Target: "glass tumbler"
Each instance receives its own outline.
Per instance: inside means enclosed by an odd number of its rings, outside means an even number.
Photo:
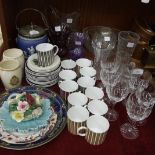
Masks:
[[[140,38],[140,37],[137,33],[130,31],[120,31],[118,35],[118,41],[117,50],[117,54],[116,58],[118,63],[121,64],[125,65],[129,64],[129,63],[131,59],[131,57]]]

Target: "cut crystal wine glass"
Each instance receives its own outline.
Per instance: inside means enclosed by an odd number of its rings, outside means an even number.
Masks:
[[[126,108],[130,123],[126,123],[122,125],[121,124],[120,130],[123,137],[129,139],[135,139],[139,136],[139,132],[137,126],[136,128],[136,124],[137,122],[145,120],[151,114],[153,106],[154,106],[155,100],[154,95],[148,92],[144,91],[143,91],[141,95],[137,97],[135,93],[130,95],[128,99],[126,104]]]
[[[111,105],[112,108],[110,109],[109,107],[109,110],[107,114],[106,113],[106,117],[107,117],[109,121],[116,121],[118,117],[118,113],[115,111],[114,107],[116,104],[117,103],[121,101],[127,97],[129,92],[128,81],[122,78],[119,81],[118,79],[116,85],[112,86],[113,85],[107,85],[106,88],[106,92],[109,99],[110,99]]]

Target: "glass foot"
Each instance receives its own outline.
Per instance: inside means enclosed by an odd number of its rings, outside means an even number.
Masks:
[[[136,139],[139,135],[138,129],[134,126],[129,123],[124,123],[126,124],[121,125],[120,129],[121,133],[122,136],[127,139]]]
[[[114,122],[112,121],[116,121],[119,115],[118,115],[117,111],[116,111],[113,109],[109,109],[106,115],[105,116],[108,120]]]

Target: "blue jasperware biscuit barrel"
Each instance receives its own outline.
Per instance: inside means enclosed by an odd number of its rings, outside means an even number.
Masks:
[[[18,15],[17,13],[16,22],[16,27],[18,31],[18,33],[16,41],[18,48],[22,49],[24,53],[25,57],[25,58],[29,58],[28,57],[36,52],[35,49],[36,46],[41,43],[46,43],[48,42],[47,29],[47,22],[44,15],[39,11],[35,9],[31,8],[29,8],[22,10]],[[17,24],[19,20],[19,16],[20,18],[22,17],[21,14],[25,12],[25,13],[29,11],[31,11],[31,15],[30,13],[31,16],[33,11],[41,16],[41,20],[43,21],[46,28],[44,28],[40,26],[33,24],[32,20],[31,23],[32,24],[24,25],[21,26],[17,25]]]

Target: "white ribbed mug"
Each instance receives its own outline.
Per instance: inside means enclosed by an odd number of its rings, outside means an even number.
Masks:
[[[22,79],[22,73],[19,61],[15,60],[4,60],[0,62],[0,76],[3,84],[5,88],[5,89],[9,89],[19,87],[21,85]]]
[[[6,50],[3,52],[3,60],[17,60],[19,62],[22,72],[23,75],[25,61],[24,54],[22,50],[17,48],[11,48]]]

